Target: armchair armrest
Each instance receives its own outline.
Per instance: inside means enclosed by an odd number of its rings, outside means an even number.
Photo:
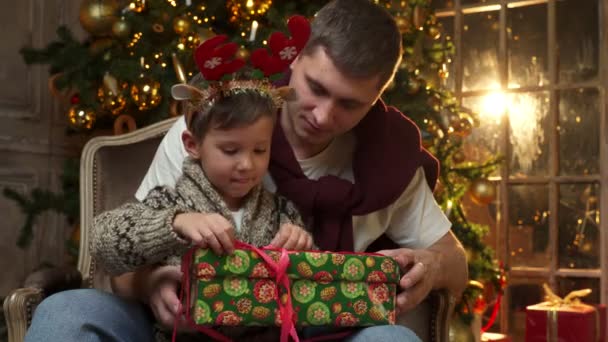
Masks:
[[[431,291],[427,299],[431,307],[431,320],[429,336],[430,334],[430,341],[443,342],[448,342],[449,334],[449,323],[454,307],[454,300],[452,300],[448,290],[446,289],[445,289]]]
[[[448,291],[444,289],[431,291],[425,300],[412,310],[398,316],[396,323],[407,327],[417,334],[420,339],[425,342],[448,342],[449,324],[451,314],[454,304]]]
[[[7,325],[8,337],[8,342],[23,342],[25,334],[33,316],[33,312],[43,298],[57,292],[69,289],[80,288],[82,281],[82,277],[79,271],[73,267],[52,267],[42,269],[33,273],[25,280],[23,288],[16,289],[5,298],[3,306]]]
[[[7,326],[9,342],[22,342],[24,339],[26,331],[31,321],[33,312],[38,304],[42,301],[43,295],[42,289],[38,288],[22,288],[15,290],[6,297],[3,305]]]

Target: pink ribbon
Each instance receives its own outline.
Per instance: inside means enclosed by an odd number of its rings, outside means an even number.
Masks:
[[[287,342],[290,335],[294,341],[299,342],[299,339],[295,327],[295,316],[291,300],[290,283],[287,273],[287,269],[290,263],[290,260],[286,249],[282,248],[277,249],[266,246],[261,249],[245,243],[237,241],[235,243],[235,247],[241,249],[249,249],[254,251],[272,268],[276,275],[277,290],[275,294],[279,308],[282,323],[281,328],[281,342]],[[277,263],[262,250],[275,250],[281,253]],[[281,291],[278,289],[282,284],[287,294],[286,304],[282,302],[280,296]]]

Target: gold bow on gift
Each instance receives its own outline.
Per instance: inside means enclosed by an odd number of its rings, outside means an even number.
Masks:
[[[580,298],[584,297],[590,294],[593,290],[587,289],[576,290],[571,292],[563,298],[560,297],[553,292],[549,286],[546,283],[542,285],[545,292],[546,306],[551,307],[547,312],[547,325],[546,336],[548,342],[556,342],[559,340],[558,333],[558,308],[562,306],[589,306],[581,302]],[[598,340],[601,338],[599,333],[600,329],[599,315],[596,309],[594,307],[595,313],[595,334],[597,338],[594,340]]]
[[[583,302],[579,299],[590,294],[593,290],[586,288],[588,289],[576,290],[571,292],[563,298],[560,297],[553,292],[547,283],[543,284],[543,288],[545,292],[545,298],[550,304],[550,306],[575,305],[579,305]]]

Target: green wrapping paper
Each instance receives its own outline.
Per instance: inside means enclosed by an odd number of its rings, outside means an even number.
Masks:
[[[237,249],[231,256],[219,256],[207,249],[197,249],[194,254],[190,268],[190,305],[193,321],[199,325],[257,326],[282,326],[279,301],[285,306],[290,292],[295,326],[365,326],[395,324],[395,297],[400,277],[398,265],[392,258],[373,254],[344,254],[324,252],[288,252],[289,262],[286,271],[290,286],[289,291],[276,282],[277,274],[273,269],[255,250]],[[281,252],[272,250],[263,250],[271,259],[278,263]]]

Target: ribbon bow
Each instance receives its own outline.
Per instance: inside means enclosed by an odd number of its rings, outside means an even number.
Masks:
[[[593,291],[590,289],[584,289],[572,291],[563,298],[560,297],[553,292],[547,283],[543,284],[543,288],[545,292],[545,298],[550,306],[554,306],[557,307],[567,305],[582,305],[580,298],[584,297],[590,294]]]

